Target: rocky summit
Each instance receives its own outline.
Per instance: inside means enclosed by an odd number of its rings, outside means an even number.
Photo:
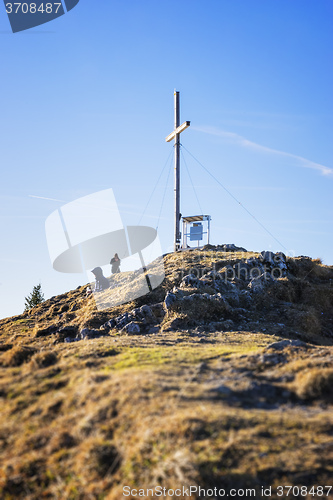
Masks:
[[[160,487],[165,498],[192,498],[220,498],[224,496],[263,498],[264,491],[272,498],[287,498],[287,484],[296,499],[298,490],[304,498],[332,497],[333,421],[333,267],[304,256],[291,258],[280,252],[249,252],[230,243],[164,255],[165,279],[159,287],[134,301],[126,302],[129,290],[135,286],[135,273],[121,273],[111,278],[112,288],[100,294],[116,294],[125,303],[112,308],[97,308],[94,294],[87,294],[87,285],[48,300],[21,315],[0,321],[0,499],[82,499],[157,498]],[[153,262],[146,271],[154,276]]]

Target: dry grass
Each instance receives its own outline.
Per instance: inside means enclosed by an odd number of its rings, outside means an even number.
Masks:
[[[311,412],[292,399],[293,395],[282,397],[281,391],[289,389],[288,380],[281,390],[278,383],[274,398],[249,390],[253,381],[267,384],[292,371],[302,374],[309,360],[322,364],[324,355],[328,361],[332,351],[302,350],[300,354],[291,349],[285,351],[288,365],[278,365],[273,374],[262,364],[260,350],[274,339],[268,335],[230,332],[209,337],[212,343],[202,344],[197,337],[186,337],[179,333],[161,334],[146,340],[146,347],[126,345],[126,339],[120,340],[115,353],[112,339],[100,339],[76,345],[59,345],[58,362],[53,366],[25,371],[24,376],[16,367],[0,369],[3,394],[0,461],[5,465],[0,474],[0,484],[4,498],[89,498],[121,499],[123,485],[153,487],[159,484],[170,488],[182,485],[200,484],[203,488],[213,484],[234,487],[246,487],[256,484],[258,474],[263,485],[278,484],[282,476],[291,484],[296,484],[301,474],[305,477],[310,468],[318,481],[328,481],[330,472],[321,452],[333,427],[331,412],[314,406]],[[214,388],[227,383],[232,395],[216,392]],[[113,351],[111,356],[102,356],[108,349]],[[170,341],[169,346],[159,344]]]
[[[122,487],[151,488],[159,484],[171,488],[196,484],[202,487],[245,488],[263,486],[329,484],[332,475],[330,438],[333,430],[332,407],[333,358],[331,329],[332,299],[330,284],[333,269],[305,258],[289,259],[290,274],[272,285],[266,293],[238,311],[198,299],[180,304],[166,316],[159,332],[153,335],[129,336],[113,332],[108,337],[68,344],[48,327],[98,327],[107,320],[146,303],[153,304],[164,299],[166,292],[179,284],[183,276],[191,271],[199,277],[208,270],[220,271],[225,267],[242,261],[244,255],[237,253],[191,251],[165,257],[166,279],[154,292],[132,302],[104,311],[97,311],[94,300],[85,297],[85,287],[63,294],[18,317],[0,322],[0,413],[0,497],[7,500],[46,499],[77,500],[100,499],[117,500],[122,497]],[[286,337],[304,339],[327,347],[287,346],[281,350],[267,349],[268,345]],[[223,320],[230,315],[234,325],[231,330],[223,331]],[[187,288],[185,295],[196,291]]]
[[[2,361],[5,366],[17,367],[28,361],[36,352],[36,349],[26,345],[21,345],[19,344],[6,352],[6,354],[2,356]]]
[[[322,400],[333,403],[333,369],[325,368],[318,368],[305,372],[300,372],[297,376],[295,383],[296,393],[301,399],[310,400]]]
[[[57,353],[53,351],[43,351],[35,354],[31,359],[30,363],[31,369],[35,369],[48,367],[57,363],[58,357]]]

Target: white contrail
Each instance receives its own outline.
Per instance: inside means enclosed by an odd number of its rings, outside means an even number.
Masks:
[[[30,197],[40,199],[51,201],[62,202],[66,202],[63,200],[56,199],[45,197],[33,195],[27,195]]]
[[[333,169],[328,167],[312,161],[300,156],[291,153],[285,152],[264,146],[251,141],[235,133],[229,132],[219,129],[215,127],[207,126],[203,126],[201,127],[193,127],[193,129],[202,132],[213,135],[222,137],[228,139],[233,142],[243,147],[244,147],[263,152],[282,156],[291,158],[298,161],[304,168],[309,168],[320,171],[322,175],[329,176],[333,175]]]

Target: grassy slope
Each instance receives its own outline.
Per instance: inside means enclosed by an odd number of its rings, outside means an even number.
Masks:
[[[238,262],[241,255],[212,252],[194,252],[165,256],[166,280],[159,289],[133,303],[102,312],[95,311],[93,299],[85,299],[85,287],[48,301],[26,314],[0,322],[0,423],[0,497],[6,499],[50,498],[73,499],[122,498],[123,485],[144,488],[161,484],[168,488],[197,484],[203,487],[244,488],[256,487],[259,499],[260,486],[331,484],[333,475],[332,414],[333,359],[331,325],[333,304],[331,282],[333,270],[315,261],[295,259],[289,261],[290,276],[255,302],[246,319],[233,316],[234,331],[186,327],[190,315],[175,312],[171,318],[182,316],[183,328],[177,331],[168,329],[170,318],[165,318],[159,332],[153,335],[130,336],[113,331],[106,337],[69,344],[63,343],[59,334],[39,336],[40,331],[53,324],[58,326],[99,327],[104,321],[136,306],[163,300],[165,293],[180,282],[179,270],[189,271],[192,267],[222,269],[229,261]],[[285,337],[302,339],[311,343],[276,351],[266,346]]]

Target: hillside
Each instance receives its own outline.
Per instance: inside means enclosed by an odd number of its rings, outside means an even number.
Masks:
[[[303,486],[302,498],[321,498],[319,486],[332,486],[333,470],[333,285],[333,267],[307,257],[288,258],[281,254],[247,252],[230,245],[164,255],[165,279],[161,286],[138,300],[98,312],[93,296],[86,297],[87,285],[48,300],[22,315],[0,321],[0,499],[86,499],[155,498],[149,490],[159,485],[166,488],[164,498],[177,498],[176,488],[185,488],[182,498],[222,498],[217,490],[253,489],[252,495],[239,492],[234,497],[262,498],[261,488],[272,488],[270,498],[287,498],[287,490],[277,490],[280,485]],[[120,274],[117,293],[126,295],[128,286]],[[333,492],[326,488],[323,496],[333,499]],[[154,273],[154,264],[148,271]]]

